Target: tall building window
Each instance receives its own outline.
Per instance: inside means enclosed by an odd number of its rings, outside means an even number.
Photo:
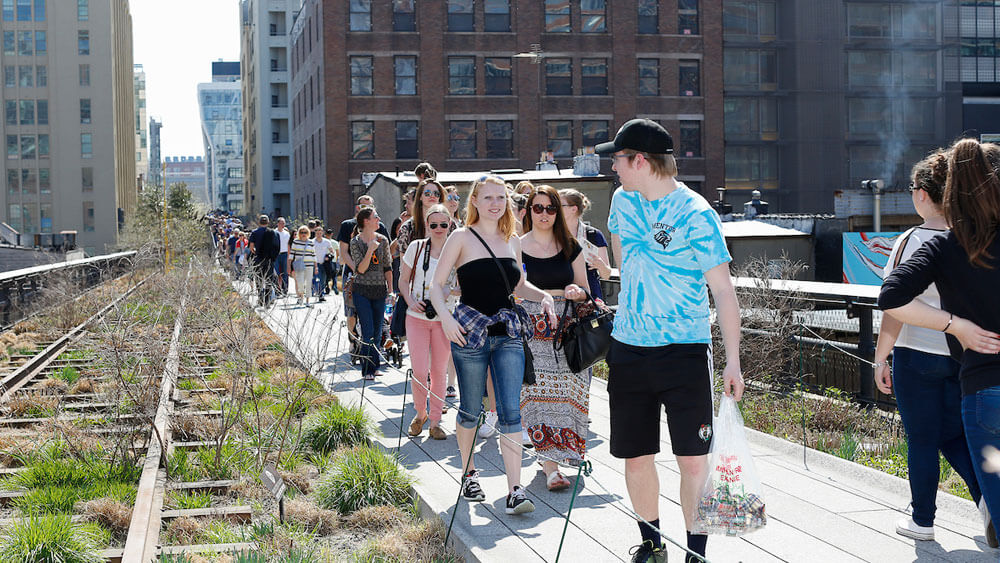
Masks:
[[[18,137],[17,135],[6,135],[7,154],[7,158],[16,160],[19,156]]]
[[[582,95],[608,95],[608,80],[607,63],[606,59],[581,59],[581,91]]]
[[[487,32],[508,32],[511,30],[510,19],[510,0],[485,0],[484,11],[484,30]]]
[[[700,96],[700,63],[696,60],[678,62],[679,96]]]
[[[638,96],[659,96],[659,59],[648,59],[640,58],[638,61]]]
[[[79,86],[90,86],[90,68],[89,64],[80,64],[79,67]]]
[[[83,202],[83,230],[86,232],[91,232],[95,231],[95,210],[93,202]]]
[[[34,21],[45,21],[46,17],[45,0],[34,0]]]
[[[80,99],[80,124],[91,124],[91,99]]]
[[[684,35],[694,35],[699,34],[698,9],[698,0],[678,0],[678,33]]]
[[[456,159],[472,159],[476,158],[476,121],[449,121],[449,158]]]
[[[3,31],[3,54],[6,55],[12,56],[16,54],[16,37],[14,31]]]
[[[21,160],[34,160],[36,157],[36,138],[32,135],[23,135],[20,137],[21,145]]]
[[[572,155],[572,147],[573,143],[572,134],[572,121],[566,120],[554,120],[546,122],[547,143],[546,144],[547,150],[552,152],[555,157],[568,157]]]
[[[417,60],[416,56],[396,56],[394,59],[395,83],[395,91],[396,95],[416,95],[416,70]]]
[[[18,54],[24,56],[33,55],[33,35],[31,31],[20,31],[18,34]]]
[[[486,123],[486,157],[502,159],[507,158],[513,158],[513,122],[508,120],[502,121],[488,121]]]
[[[658,0],[638,0],[638,7],[637,5],[638,14],[637,29],[639,34],[657,34],[659,31],[658,18],[659,20]]]
[[[606,31],[606,4],[605,0],[580,0],[580,28],[582,33],[594,33]]]
[[[915,39],[932,39],[936,38],[937,10],[936,4],[904,3],[868,4],[849,1],[846,5],[847,17],[847,35],[852,38],[892,38]],[[974,17],[973,26],[985,24],[993,28],[980,10],[978,18]],[[987,6],[982,2],[960,2],[964,6],[968,6],[974,11],[976,5]],[[990,5],[988,18],[993,19],[992,1]],[[963,24],[962,35],[967,35]],[[975,35],[974,28],[971,33]]]
[[[747,147],[733,146],[728,146],[725,151],[725,179],[727,183],[742,187],[777,187],[777,166],[778,162],[777,147],[773,146],[751,146]]]
[[[17,68],[13,65],[5,65],[4,68],[4,88],[13,88],[17,87],[18,83],[17,72]]]
[[[605,120],[583,120],[581,124],[582,128],[582,136],[583,146],[592,147],[598,144],[609,140],[609,123]]]
[[[47,67],[44,65],[36,65],[36,83],[38,87],[47,87]]]
[[[567,33],[571,32],[570,8],[570,0],[545,0],[545,32],[550,33]]]
[[[51,177],[49,168],[40,168],[38,171],[38,182],[39,190],[41,194],[51,194]]]
[[[18,123],[18,102],[14,100],[5,100],[5,124],[9,126],[16,126]]]
[[[545,58],[545,65],[546,95],[572,95],[572,61],[568,58]]]
[[[31,21],[31,0],[17,0],[17,21]]]
[[[880,87],[886,77],[892,75],[891,52],[887,51],[847,51],[847,73],[848,85],[852,87]]]
[[[474,25],[473,0],[447,0],[447,29],[451,32],[465,32],[474,31]]]
[[[92,191],[94,186],[93,177],[93,167],[83,167],[81,170],[81,181],[82,191],[87,192]]]
[[[88,21],[89,17],[89,0],[77,0],[78,21]]]
[[[33,87],[34,81],[33,83],[34,67],[31,65],[20,65],[18,68],[18,85],[21,87]]]
[[[407,121],[395,121],[396,150],[396,159],[418,159],[418,122],[409,120]]]
[[[448,57],[449,73],[449,94],[454,95],[475,95],[476,91],[475,82],[475,61],[474,57]]]
[[[350,31],[372,31],[371,8],[371,0],[350,0],[349,9],[350,9],[349,26]]]
[[[35,125],[35,100],[20,100],[20,116],[19,125]]]
[[[393,4],[393,31],[416,31],[415,12],[414,0],[392,0]]]
[[[78,55],[90,55],[90,41],[89,30],[78,30]]]
[[[724,132],[726,140],[777,140],[778,136],[777,115],[777,101],[772,98],[726,97],[724,101]]]
[[[92,158],[92,134],[88,133],[81,133],[81,158]]]
[[[724,78],[727,88],[732,87],[760,90],[772,90],[776,88],[776,52],[771,50],[735,49],[725,49],[724,56]]]
[[[512,85],[511,58],[487,57],[484,62],[485,74],[485,94],[490,95],[508,95],[512,94]]]
[[[2,5],[2,21],[14,21],[14,0],[3,0]]]
[[[351,90],[351,94],[357,96],[369,96],[373,94],[373,57],[369,56],[350,56]]]
[[[50,136],[47,134],[39,134],[38,137],[38,154],[39,158],[48,158],[50,154]]]
[[[351,123],[351,139],[352,145],[351,160],[374,159],[374,122],[370,121],[356,121]]]
[[[48,125],[49,123],[48,100],[37,100],[37,119],[38,125]]]
[[[723,4],[723,27],[724,37],[734,37],[747,36],[752,37],[769,36],[776,36],[776,15],[775,2],[771,0],[726,0]]]
[[[679,135],[680,139],[678,155],[679,157],[695,158],[703,156],[701,147],[702,143],[702,136],[701,132],[702,126],[701,121],[679,121]]]
[[[52,203],[40,203],[40,228],[42,233],[52,233]],[[48,191],[42,193],[51,193],[50,187]],[[48,173],[48,170],[44,171]]]
[[[7,170],[7,179],[8,195],[18,195],[20,191],[20,176],[17,168]]]
[[[35,31],[35,54],[42,55],[47,53],[47,38],[46,31]]]
[[[34,195],[37,191],[37,176],[34,168],[21,169],[21,185],[23,193]]]

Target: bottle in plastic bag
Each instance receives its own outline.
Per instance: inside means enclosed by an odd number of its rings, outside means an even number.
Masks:
[[[714,422],[714,433],[709,455],[709,472],[700,493],[695,520],[692,526],[692,534],[717,534],[735,536],[746,534],[766,526],[766,517],[762,486],[750,452],[744,429],[743,419],[734,400],[730,397],[723,395],[720,402],[719,413]]]

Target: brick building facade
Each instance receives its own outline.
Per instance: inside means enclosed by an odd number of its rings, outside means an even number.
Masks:
[[[569,168],[577,151],[611,137],[623,121],[638,116],[657,120],[673,134],[682,180],[706,194],[723,182],[723,163],[721,3],[695,0],[452,0],[433,2],[353,0],[335,3],[305,0],[289,37],[291,78],[290,99],[295,209],[336,222],[353,213],[353,196],[363,190],[361,173],[412,168],[420,161],[430,161],[440,170],[533,169],[543,150],[553,151],[560,168]],[[610,162],[603,162],[602,170],[610,173]]]

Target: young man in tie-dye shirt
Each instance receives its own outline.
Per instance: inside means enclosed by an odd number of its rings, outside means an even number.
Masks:
[[[659,450],[659,408],[666,410],[671,444],[681,475],[680,498],[687,531],[687,549],[704,557],[708,536],[690,533],[701,487],[708,473],[707,460],[712,434],[711,334],[708,289],[713,293],[727,359],[723,373],[725,393],[739,400],[744,388],[739,362],[740,312],[729,270],[729,257],[718,216],[703,197],[675,180],[677,173],[671,137],[663,127],[648,119],[634,119],[623,125],[613,141],[599,145],[596,152],[610,154],[622,185],[613,195],[608,224],[616,257],[621,256],[621,286],[611,348],[608,354],[611,427],[611,454],[626,460],[625,478],[634,510],[645,522],[639,523],[642,540],[631,561],[660,562],[666,559],[658,529],[659,484],[654,459]],[[686,561],[698,561],[689,554]]]

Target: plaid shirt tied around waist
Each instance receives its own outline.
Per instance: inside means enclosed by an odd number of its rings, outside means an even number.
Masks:
[[[479,349],[485,344],[488,326],[499,323],[503,323],[508,336],[512,338],[525,339],[531,339],[533,331],[528,330],[530,324],[526,315],[520,307],[500,309],[495,315],[488,316],[460,302],[456,307],[454,314],[456,320],[465,330],[466,348]]]

